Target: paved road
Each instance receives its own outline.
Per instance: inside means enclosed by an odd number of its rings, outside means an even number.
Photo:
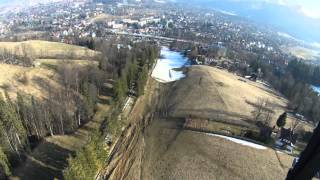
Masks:
[[[144,34],[133,33],[123,32],[114,32],[115,34],[120,35],[132,36],[139,37],[151,38],[156,39],[170,41],[174,41],[183,42],[190,43],[201,44],[205,44],[200,42],[189,40],[175,38],[171,38],[167,37],[159,36]]]

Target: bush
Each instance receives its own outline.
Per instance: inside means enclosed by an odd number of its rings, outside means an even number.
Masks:
[[[64,177],[66,180],[83,179],[94,179],[94,178],[100,169],[104,167],[106,159],[107,159],[108,155],[108,150],[104,144],[102,136],[97,132],[92,135],[89,145],[88,143],[84,148],[83,148],[77,152],[75,157],[70,157],[68,160],[69,167],[66,169],[64,173]]]
[[[9,164],[9,162],[6,155],[4,153],[1,148],[0,146],[0,179],[5,179],[5,177],[7,177],[11,175]]]
[[[23,73],[22,75],[18,77],[18,81],[23,84],[26,85],[29,83],[29,80],[26,74],[27,73]]]

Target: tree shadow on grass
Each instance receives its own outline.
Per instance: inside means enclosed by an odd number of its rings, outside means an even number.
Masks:
[[[25,180],[34,180],[38,179],[45,180],[51,180],[55,178],[63,179],[63,170],[68,166],[67,160],[70,156],[74,155],[74,152],[61,147],[55,144],[48,142],[44,140],[28,157],[27,159],[20,167],[16,168],[13,174],[14,177],[18,177]]]

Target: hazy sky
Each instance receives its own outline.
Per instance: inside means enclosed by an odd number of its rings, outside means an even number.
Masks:
[[[312,18],[320,18],[320,0],[255,0],[258,1],[264,1],[278,3],[276,4],[288,6],[294,8],[305,15]]]

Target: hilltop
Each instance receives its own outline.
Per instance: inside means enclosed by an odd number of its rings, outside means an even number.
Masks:
[[[254,82],[235,75],[224,70],[207,66],[194,66],[188,70],[188,78],[184,79],[175,83],[172,89],[170,101],[170,108],[171,116],[176,117],[187,117],[189,114],[204,118],[217,119],[243,120],[250,119],[251,113],[254,109],[254,108],[251,104],[255,103],[260,100],[264,99],[269,100],[275,110],[275,116],[273,122],[284,111],[288,101],[277,92],[261,82]]]
[[[43,85],[47,84],[47,86],[52,88],[54,88],[50,90],[57,90],[63,88],[60,81],[61,77],[54,68],[55,67],[57,68],[63,65],[64,66],[72,68],[78,68],[92,65],[97,67],[97,62],[85,60],[62,61],[53,59],[37,60],[40,65],[34,68],[24,67],[16,65],[4,64],[0,64],[0,93],[4,93],[4,91],[7,91],[11,97],[15,97],[17,92],[29,94],[38,98],[46,98],[48,95],[48,89]]]
[[[97,61],[94,59],[101,53],[82,47],[63,43],[34,40],[30,41],[16,42],[0,42],[0,50],[3,54],[4,52],[16,55],[21,58],[32,57],[32,67],[26,66],[22,66],[18,63],[0,64],[0,92],[7,91],[13,98],[19,92],[25,93],[40,98],[44,98],[48,96],[48,89],[45,89],[44,82],[55,89],[62,89],[60,74],[58,72],[59,67],[77,68],[87,66],[97,66]]]
[[[187,71],[186,77],[170,84],[163,84],[150,80],[148,88],[150,92],[156,87],[153,93],[153,98],[148,100],[139,99],[130,116],[130,125],[124,130],[120,139],[113,147],[112,157],[102,175],[111,179],[191,179],[283,179],[291,166],[294,156],[273,149],[271,145],[241,137],[245,131],[260,131],[252,117],[255,103],[261,99],[267,99],[274,109],[274,114],[270,121],[271,127],[275,123],[277,116],[286,110],[287,100],[265,83],[259,81],[255,82],[242,78],[225,70],[206,66],[191,66]],[[288,117],[287,125],[292,121],[294,117]],[[142,117],[141,111],[146,111]],[[140,122],[136,116],[140,117]],[[309,128],[306,124],[305,128]]]
[[[84,47],[57,42],[53,42],[37,40],[29,40],[31,41],[13,42],[0,42],[0,52],[6,52],[18,56],[24,56],[31,57],[35,59],[88,59],[92,59],[99,55],[100,53],[89,49]]]

